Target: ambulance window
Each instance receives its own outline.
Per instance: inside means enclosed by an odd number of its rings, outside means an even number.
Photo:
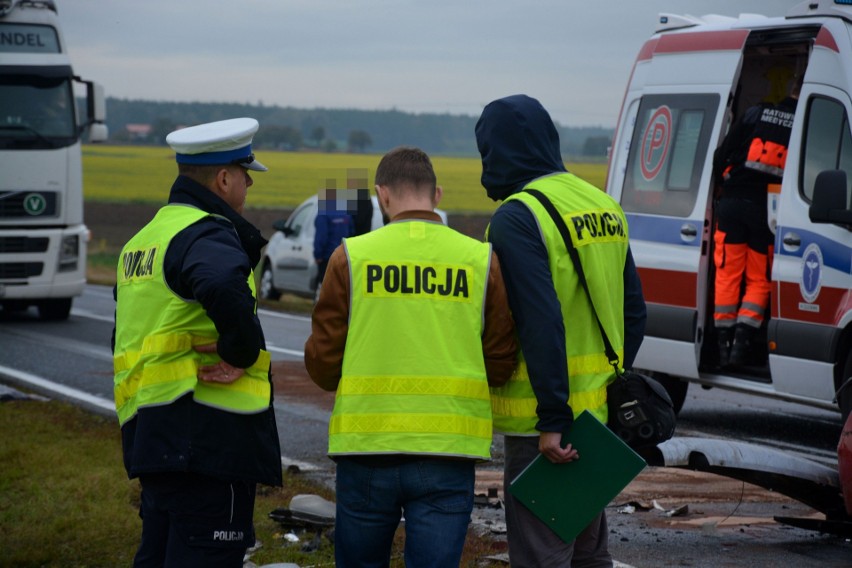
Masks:
[[[705,164],[711,130],[719,103],[718,94],[700,95],[651,95],[643,97],[636,119],[626,168],[622,198],[622,206],[624,211],[686,217],[692,212],[697,196],[700,178]]]
[[[852,138],[848,118],[842,103],[826,98],[816,97],[810,100],[804,146],[804,160],[802,186],[803,195],[808,201],[812,199],[815,179],[822,170],[842,169],[847,172],[848,183],[852,184]],[[846,191],[852,191],[852,185]]]

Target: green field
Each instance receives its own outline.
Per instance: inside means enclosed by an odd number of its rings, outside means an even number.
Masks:
[[[167,147],[116,146],[88,145],[83,150],[84,191],[86,200],[117,202],[137,202],[161,204],[167,200],[169,188],[176,174],[174,155]],[[377,154],[337,154],[263,151],[257,154],[258,159],[268,167],[270,172],[254,174],[255,184],[249,192],[248,203],[249,207],[272,208],[292,208],[325,186],[345,187],[348,169],[366,169],[371,189],[375,170],[381,157]],[[433,162],[439,183],[444,189],[443,209],[455,212],[491,212],[497,205],[488,198],[480,183],[481,165],[477,158],[434,157]],[[568,169],[598,187],[603,188],[606,174],[606,164],[566,164]]]

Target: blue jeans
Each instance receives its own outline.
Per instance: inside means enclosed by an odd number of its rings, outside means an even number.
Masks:
[[[335,559],[337,568],[388,567],[394,534],[403,514],[405,518],[405,543],[404,560],[407,568],[422,568],[458,567],[462,552],[473,506],[475,469],[474,460],[455,460],[413,456],[369,457],[338,457],[336,480]]]

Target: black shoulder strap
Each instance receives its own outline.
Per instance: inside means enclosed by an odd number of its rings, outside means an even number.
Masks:
[[[607,335],[596,311],[577,249],[574,247],[570,232],[563,218],[549,199],[541,191],[531,188],[523,190],[539,201],[551,216],[562,237],[580,282],[588,297],[594,315],[597,321],[609,362],[615,369],[618,375],[620,364],[619,359]]]

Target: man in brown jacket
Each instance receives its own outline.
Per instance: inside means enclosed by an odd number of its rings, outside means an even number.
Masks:
[[[305,346],[305,365],[311,377],[322,389],[338,391],[329,427],[329,454],[337,463],[337,499],[334,553],[338,567],[388,564],[393,536],[403,514],[406,521],[405,565],[410,566],[458,566],[472,510],[475,462],[489,459],[492,433],[489,387],[503,385],[514,371],[516,347],[513,324],[498,261],[488,245],[446,227],[434,210],[442,194],[427,154],[416,148],[397,148],[384,156],[375,172],[378,203],[390,221],[384,228],[345,241],[330,257],[324,285],[312,316],[312,333]]]

